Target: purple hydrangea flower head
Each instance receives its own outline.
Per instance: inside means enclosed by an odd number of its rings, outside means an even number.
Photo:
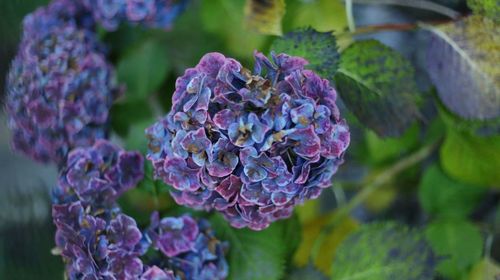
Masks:
[[[292,212],[294,206],[319,196],[322,189],[328,187],[332,176],[343,161],[343,156],[350,142],[349,128],[342,118],[336,105],[336,92],[329,82],[303,67],[308,63],[303,58],[273,53],[271,60],[256,51],[254,72],[247,70],[237,61],[217,53],[211,53],[204,56],[196,67],[185,71],[184,75],[177,80],[171,110],[165,117],[146,130],[150,150],[147,157],[153,164],[156,177],[173,186],[171,193],[177,203],[200,209],[221,211],[229,222],[236,227],[247,227],[257,230],[265,228],[273,221],[288,217]]]
[[[45,162],[53,162],[62,165],[68,152],[75,147],[91,145],[97,139],[105,137],[108,123],[108,112],[114,99],[120,91],[116,84],[113,69],[107,62],[95,35],[87,28],[92,25],[92,19],[74,1],[56,0],[47,7],[40,8],[25,18],[23,35],[19,50],[13,61],[8,75],[6,109],[9,118],[8,122],[13,134],[13,147],[38,161]]]
[[[152,214],[151,225],[146,232],[148,239],[151,240],[153,248],[159,250],[168,261],[168,266],[174,273],[182,279],[193,280],[209,280],[226,279],[228,275],[228,266],[225,257],[225,253],[227,249],[227,243],[217,240],[212,229],[208,221],[201,219],[197,221],[189,216],[185,215],[178,218],[172,217],[167,217],[160,220],[157,212]]]
[[[54,199],[56,203],[68,202],[79,200],[85,206],[90,205],[105,208],[114,204],[118,197],[126,191],[133,187],[142,179],[144,174],[143,159],[139,153],[123,151],[106,140],[97,140],[93,146],[82,148],[76,148],[69,153],[68,159],[65,168],[61,171],[57,186],[54,190]]]
[[[84,208],[80,201],[54,205],[52,210],[53,220],[56,227],[56,244],[65,262],[68,279],[138,279],[143,272],[143,263],[139,257],[143,252],[140,245],[142,235],[133,219],[118,212],[109,212],[95,211],[90,207]]]
[[[82,0],[83,5],[92,12],[94,19],[108,30],[113,30],[117,29],[121,22],[126,22],[144,25],[148,27],[152,27],[166,29],[170,28],[175,18],[184,10],[185,6],[189,0]]]

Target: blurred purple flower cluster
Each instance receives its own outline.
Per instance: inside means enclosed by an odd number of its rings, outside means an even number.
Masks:
[[[160,251],[167,260],[167,267],[173,270],[176,275],[183,275],[183,279],[212,280],[225,279],[228,275],[228,266],[224,256],[229,244],[217,240],[210,226],[209,222],[203,219],[196,221],[191,217],[186,215],[179,217],[170,217],[159,219],[158,213],[153,213],[151,220],[151,226],[146,230],[146,234],[155,249]]]
[[[114,70],[106,59],[103,46],[97,41],[95,30],[96,23],[100,23],[109,30],[116,29],[119,23],[123,21],[143,24],[147,26],[167,28],[182,10],[187,0],[178,1],[168,0],[75,0],[53,0],[48,6],[40,8],[24,18],[22,38],[17,55],[13,61],[7,78],[7,95],[6,110],[9,116],[9,126],[13,133],[13,147],[39,162],[54,162],[62,167],[69,151],[74,147],[89,146],[97,139],[106,138],[108,122],[108,113],[113,101],[121,92],[116,82]]]
[[[96,21],[108,30],[116,30],[121,22],[126,22],[144,25],[148,27],[167,29],[171,28],[173,21],[183,10],[189,0],[101,0],[81,0],[83,4],[91,11]]]
[[[149,152],[147,157],[153,164],[156,176],[174,187],[171,193],[177,203],[204,210],[215,209],[222,212],[227,220],[235,227],[247,227],[257,230],[265,228],[273,221],[290,216],[295,205],[319,196],[323,188],[328,187],[332,176],[343,161],[343,155],[349,144],[350,136],[348,127],[340,115],[336,103],[336,93],[327,80],[304,68],[307,63],[303,58],[289,56],[285,54],[272,55],[272,61],[257,51],[254,73],[246,69],[235,60],[218,53],[211,53],[204,56],[196,67],[188,70],[177,81],[171,110],[167,116],[146,130],[149,141]]]
[[[141,233],[134,219],[122,213],[116,202],[120,195],[136,185],[144,176],[144,164],[142,156],[136,152],[126,152],[105,140],[98,140],[92,147],[78,148],[70,152],[66,165],[60,173],[58,184],[53,192],[53,220],[56,226],[56,245],[65,261],[69,279],[181,279],[173,275],[183,275],[184,279],[225,279],[228,270],[224,255],[225,245],[217,240],[204,219],[197,222],[189,216],[164,218],[160,221],[157,212],[152,217],[152,223],[145,234]],[[167,268],[163,270],[156,266],[148,266],[141,258],[152,245],[164,254],[149,262]]]
[[[141,231],[137,227],[135,220],[121,213],[119,208],[115,203],[118,196],[128,189],[135,186],[143,177],[143,157],[138,153],[124,151],[105,140],[98,140],[92,147],[78,148],[70,152],[66,166],[62,169],[58,183],[53,192],[54,205],[52,216],[57,229],[56,234],[56,243],[67,265],[67,271],[69,279],[137,279],[143,272],[143,264],[139,257],[148,249],[142,241]]]
[[[97,139],[105,137],[109,110],[114,99],[119,92],[115,81],[113,68],[106,60],[102,48],[97,41],[95,34],[87,29],[92,26],[92,19],[74,1],[56,0],[46,7],[40,8],[25,18],[23,26],[24,31],[18,52],[11,66],[7,82],[7,97],[6,108],[9,118],[8,122],[13,134],[13,145],[16,150],[23,152],[35,160],[43,162],[53,162],[62,165],[68,152],[74,147],[91,145]]]

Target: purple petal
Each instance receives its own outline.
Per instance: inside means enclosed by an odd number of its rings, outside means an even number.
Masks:
[[[229,109],[225,109],[216,113],[213,118],[214,124],[220,129],[227,130],[230,124],[234,122],[236,117],[235,113],[231,110]]]

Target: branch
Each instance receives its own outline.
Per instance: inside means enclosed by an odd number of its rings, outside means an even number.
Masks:
[[[439,141],[438,142],[425,146],[416,152],[404,158],[397,162],[388,169],[376,176],[371,183],[367,185],[360,191],[344,206],[337,209],[337,210],[326,226],[322,228],[322,229],[315,241],[311,250],[311,262],[314,262],[317,257],[318,257],[321,246],[324,240],[328,235],[345,217],[349,215],[351,211],[367,199],[371,194],[389,181],[402,171],[427,158],[435,149],[438,145]]]
[[[422,0],[351,0],[355,3],[362,4],[377,4],[396,5],[410,7],[427,10],[435,12],[449,17],[453,19],[458,18],[461,14],[449,8],[430,1]]]
[[[350,32],[354,32],[356,28],[355,21],[353,13],[353,7],[352,9],[353,4],[353,0],[346,0],[345,6],[346,10],[346,14],[348,25],[349,30]]]

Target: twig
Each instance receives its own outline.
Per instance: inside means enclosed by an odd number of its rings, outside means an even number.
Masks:
[[[355,32],[356,28],[355,21],[353,13],[353,5],[352,1],[354,0],[346,0],[345,2],[346,14],[348,25],[349,31],[352,32],[350,33]]]
[[[396,5],[410,7],[427,10],[435,12],[449,17],[455,19],[459,17],[460,13],[449,8],[430,1],[424,0],[351,0],[355,3],[364,4],[377,4]]]
[[[365,186],[362,190],[357,193],[355,197],[342,207],[338,208],[333,216],[326,226],[323,227],[315,241],[311,250],[311,260],[313,263],[318,256],[321,246],[326,237],[350,212],[364,201],[375,191],[386,183],[390,181],[391,179],[402,171],[427,158],[434,150],[438,145],[439,141],[431,145],[425,146],[416,152],[404,158],[397,162],[388,169],[376,176],[371,183]]]

